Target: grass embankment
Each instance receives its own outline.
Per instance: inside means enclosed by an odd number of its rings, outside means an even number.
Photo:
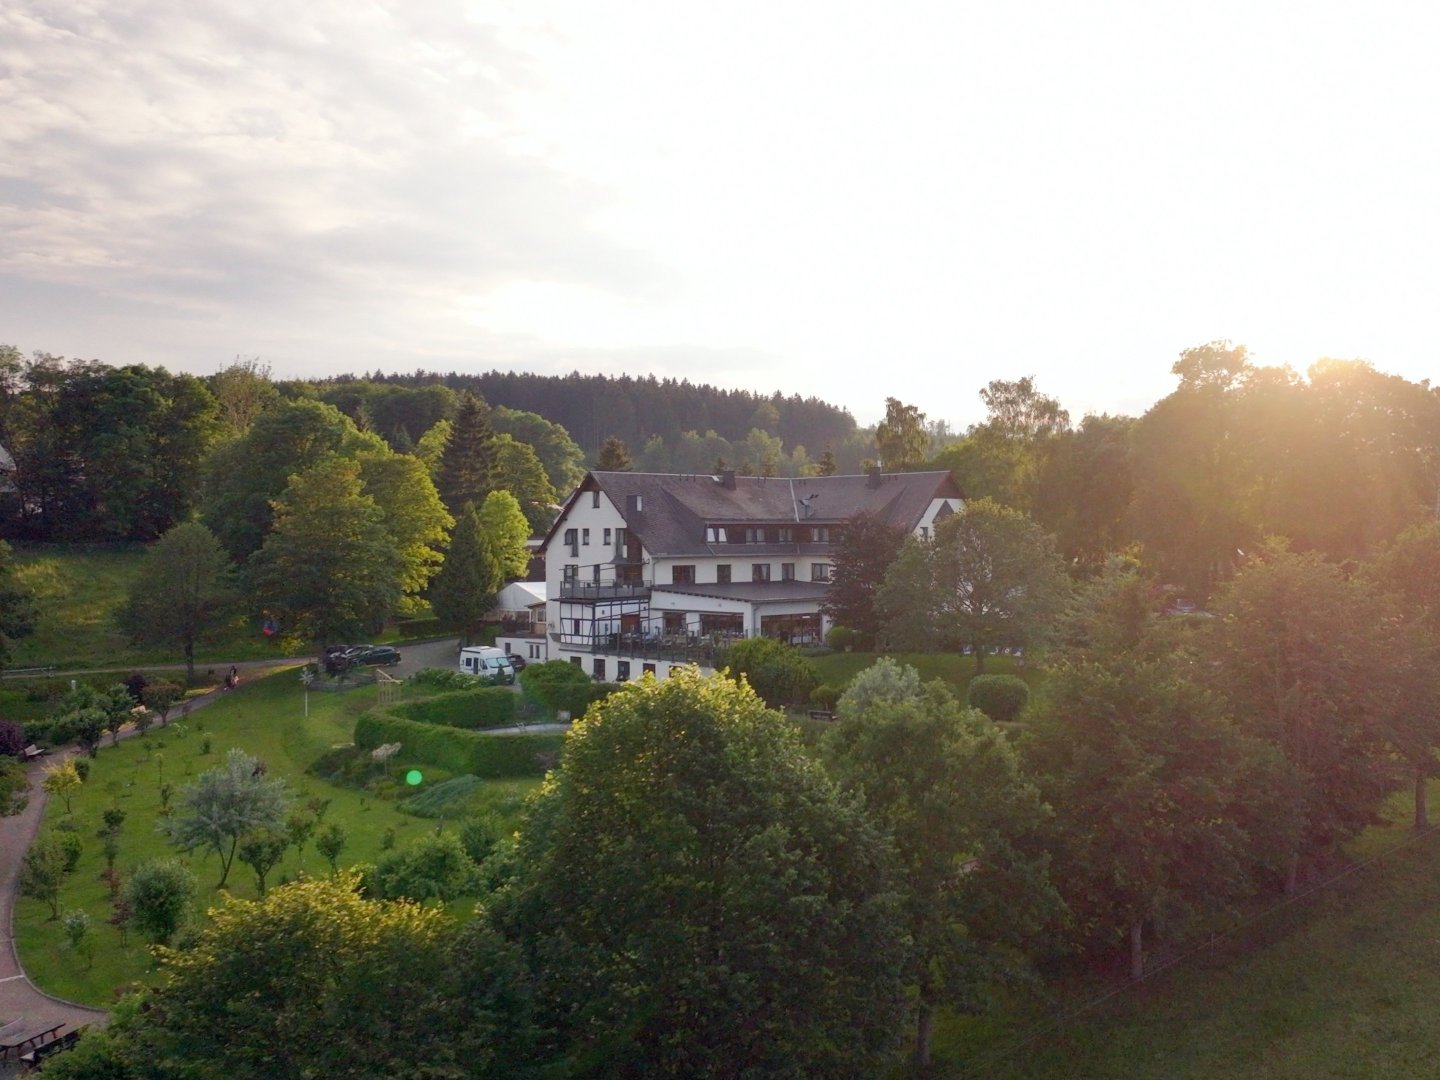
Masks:
[[[107,545],[14,545],[17,578],[35,592],[39,617],[35,634],[12,643],[11,669],[46,667],[61,669],[118,668],[183,662],[178,649],[133,646],[117,623],[117,616],[142,568],[146,546],[142,544]],[[286,641],[265,637],[254,620],[241,614],[217,636],[197,647],[197,666],[244,660],[283,659]],[[392,625],[368,639],[376,643],[446,635],[448,628],[434,618],[418,618]]]
[[[203,909],[220,899],[214,888],[220,874],[217,857],[202,853],[178,854],[157,831],[160,779],[173,783],[177,792],[203,771],[219,764],[228,750],[236,746],[264,760],[270,776],[286,779],[302,800],[312,796],[331,800],[324,820],[342,822],[349,834],[341,865],[375,861],[383,853],[388,831],[397,847],[436,827],[436,822],[400,813],[392,802],[304,774],[307,766],[336,745],[350,743],[356,717],[376,702],[374,686],[333,694],[310,693],[309,716],[305,718],[302,689],[293,669],[246,685],[186,719],[110,746],[108,740],[93,763],[89,780],[72,799],[73,813],[66,815],[63,799],[49,800],[45,829],[70,816],[85,847],[77,870],[66,879],[59,912],[81,909],[90,914],[96,945],[92,968],[69,948],[60,922],[49,920],[49,905],[25,898],[17,903],[15,938],[28,974],[46,991],[99,1007],[110,1004],[115,988],[154,977],[154,964],[145,943],[133,932],[122,948],[118,931],[105,923],[112,913],[107,887],[100,877],[105,864],[97,834],[103,810],[116,804],[127,813],[116,867],[123,873],[147,857],[176,856],[189,864],[199,883],[197,908]],[[472,796],[463,812],[493,812],[509,827],[517,822],[524,796],[538,783],[532,780],[488,781]],[[316,877],[330,871],[311,840],[299,856],[292,847],[268,879],[273,884],[302,872]],[[234,895],[253,899],[257,889],[252,871],[236,860],[226,887]],[[426,785],[403,792],[410,795],[448,777],[424,765]],[[398,776],[408,767],[403,754],[391,766]],[[473,900],[451,906],[459,915],[469,910]],[[201,753],[206,737],[211,741],[210,754]]]
[[[1434,1033],[1440,1021],[1440,831],[1417,837],[1408,829],[1409,799],[1396,799],[1393,824],[1370,829],[1349,851],[1358,869],[1291,905],[1276,897],[1237,932],[1184,959],[1162,975],[1122,991],[1103,1004],[1071,1016],[1073,1010],[1104,995],[1107,987],[1095,982],[1064,988],[1047,1007],[1005,1018],[948,1018],[936,1034],[942,1077],[1029,1080],[1210,1080],[1234,1077],[1249,1080],[1312,1080],[1315,1076],[1383,1079],[1436,1076]]]
[[[134,647],[115,620],[141,570],[146,546],[138,544],[79,546],[45,545],[15,546],[15,564],[18,581],[35,592],[39,619],[34,634],[13,643],[11,668],[43,667],[73,669],[182,662],[177,649]],[[238,619],[214,641],[197,650],[197,663],[281,657],[280,649],[248,620]]]

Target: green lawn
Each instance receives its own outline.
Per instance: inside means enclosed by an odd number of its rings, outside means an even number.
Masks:
[[[1276,896],[1244,930],[1224,939],[1215,949],[1198,952],[1165,973],[1057,1026],[1054,1019],[1106,991],[1094,981],[1070,988],[1048,1005],[1001,1020],[950,1019],[938,1029],[937,1049],[944,1063],[937,1075],[955,1078],[1193,1080],[1240,1077],[1250,1080],[1309,1080],[1314,1077],[1383,1079],[1436,1076],[1434,1033],[1440,1021],[1440,831],[1415,840],[1408,828],[1409,801],[1395,803],[1395,824],[1370,830],[1350,851],[1357,863],[1378,855],[1375,862],[1299,903],[1284,906]]]
[[[112,912],[106,887],[99,876],[105,866],[97,833],[104,808],[118,804],[127,814],[117,866],[123,872],[145,858],[175,854],[156,830],[161,775],[178,789],[221,760],[228,749],[236,746],[264,760],[271,776],[284,777],[303,797],[316,796],[332,800],[324,820],[343,822],[350,836],[341,864],[375,861],[382,853],[387,831],[398,846],[438,824],[398,812],[392,802],[307,776],[303,769],[332,746],[350,744],[355,718],[376,701],[374,686],[338,693],[310,693],[309,717],[304,717],[302,691],[294,669],[248,684],[190,717],[111,747],[107,741],[92,764],[91,777],[73,800],[73,815],[85,847],[78,869],[68,879],[60,904],[60,913],[79,908],[90,913],[97,945],[92,969],[68,948],[60,923],[49,920],[49,906],[24,898],[16,905],[15,934],[22,961],[37,985],[59,996],[104,1007],[117,987],[153,976],[153,964],[145,945],[132,933],[127,946],[120,947],[118,931],[104,923]],[[465,810],[495,812],[508,827],[517,822],[524,798],[537,781],[509,781],[484,784]],[[220,865],[215,857],[198,852],[186,858],[199,883],[199,907],[208,906],[215,898]],[[329,872],[311,842],[300,857],[292,849],[270,877],[272,884],[302,871],[313,876]],[[254,873],[237,861],[226,887],[238,897],[256,896]],[[66,816],[62,800],[52,799],[47,807],[46,829]],[[392,767],[399,776],[407,766],[402,753]],[[447,778],[427,771],[427,784]],[[208,755],[201,752],[207,736],[213,747]],[[454,910],[467,911],[472,902],[466,900]]]

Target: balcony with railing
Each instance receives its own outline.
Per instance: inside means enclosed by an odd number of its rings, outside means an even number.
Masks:
[[[646,581],[630,582],[603,581],[599,582],[570,579],[561,581],[558,599],[592,603],[600,601],[629,600],[648,600],[651,593],[651,583]]]

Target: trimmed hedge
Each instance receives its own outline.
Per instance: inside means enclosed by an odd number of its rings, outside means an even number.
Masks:
[[[389,713],[369,712],[361,716],[356,723],[354,739],[357,746],[368,749],[388,743],[400,742],[403,760],[433,764],[458,774],[467,773],[485,779],[543,776],[563,745],[563,733],[551,733],[488,735],[479,732],[420,722]]]
[[[515,721],[517,695],[508,689],[495,687],[470,690],[399,704],[389,710],[392,714],[418,722],[467,729],[480,729],[511,726]]]
[[[608,696],[620,686],[615,683],[596,683],[577,666],[564,661],[551,661],[527,666],[519,675],[523,693],[551,712],[566,711],[573,720],[582,719],[591,704]]]
[[[1019,677],[1006,674],[992,674],[975,676],[969,684],[967,699],[970,707],[978,709],[998,724],[1014,721],[1029,702],[1029,686]]]

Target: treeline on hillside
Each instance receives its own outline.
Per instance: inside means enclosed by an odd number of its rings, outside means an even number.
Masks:
[[[655,437],[674,446],[686,432],[713,433],[732,442],[744,440],[754,428],[781,439],[788,446],[804,445],[814,459],[828,446],[839,448],[857,428],[849,412],[814,397],[765,395],[743,390],[731,390],[669,378],[572,374],[555,376],[516,372],[491,371],[483,374],[426,373],[337,377],[336,382],[364,382],[411,387],[438,385],[477,393],[493,405],[536,413],[565,428],[592,460],[608,437],[617,437],[637,452]]]
[[[1040,393],[1030,379],[992,381],[981,393],[990,416],[938,452],[919,410],[894,401],[875,437],[887,467],[949,469],[969,499],[986,497],[1027,514],[1054,537],[1065,560],[1080,574],[1096,572],[1109,553],[1132,547],[1160,579],[1201,602],[1270,536],[1285,537],[1296,551],[1314,551],[1340,564],[1365,557],[1412,525],[1433,518],[1440,507],[1440,394],[1426,382],[1414,383],[1357,360],[1320,360],[1303,376],[1288,367],[1255,366],[1244,347],[1216,342],[1185,351],[1172,368],[1180,385],[1140,418],[1088,415],[1076,426],[1055,400]]]

